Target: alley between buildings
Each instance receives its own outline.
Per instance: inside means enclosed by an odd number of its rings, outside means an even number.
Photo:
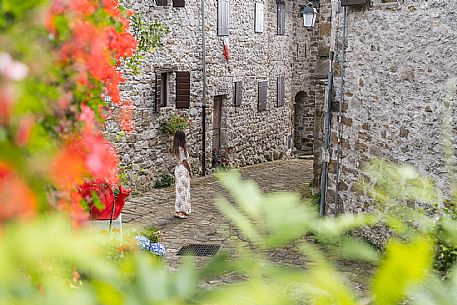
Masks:
[[[216,244],[221,245],[221,249],[232,250],[233,242],[241,238],[236,231],[214,206],[215,199],[219,196],[228,196],[227,192],[221,187],[214,176],[193,178],[191,189],[192,203],[192,213],[189,218],[184,220],[173,217],[175,193],[174,187],[158,189],[139,195],[132,196],[126,204],[123,214],[123,221],[127,223],[125,227],[139,226],[137,227],[154,226],[161,231],[161,241],[167,250],[165,258],[172,269],[177,267],[182,257],[176,255],[177,251],[186,244]],[[264,192],[290,191],[302,193],[309,189],[309,185],[312,180],[312,172],[313,161],[292,159],[276,161],[240,168],[241,178],[254,180]],[[279,264],[296,267],[307,267],[302,256],[291,246],[286,248],[276,249],[267,254],[269,259]],[[365,289],[361,275],[366,274],[365,267],[354,264],[344,264],[340,264],[340,269],[356,291],[363,292]],[[228,275],[224,277],[206,284],[211,287],[240,280],[236,275]],[[209,260],[203,256],[195,259],[200,262]]]

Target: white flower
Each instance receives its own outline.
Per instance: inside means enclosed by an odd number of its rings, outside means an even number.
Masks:
[[[12,80],[16,81],[21,80],[27,76],[28,72],[28,67],[24,64],[20,62],[14,61],[13,60],[10,54],[6,53],[0,53],[0,74],[9,79]]]

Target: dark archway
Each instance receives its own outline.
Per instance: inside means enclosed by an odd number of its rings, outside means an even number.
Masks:
[[[313,155],[313,151],[315,130],[315,109],[314,98],[309,98],[308,94],[303,91],[299,91],[295,97],[295,102],[294,135],[294,143],[296,150],[297,156],[309,156]]]

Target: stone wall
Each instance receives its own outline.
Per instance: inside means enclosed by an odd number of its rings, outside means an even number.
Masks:
[[[433,0],[407,0],[398,2],[374,1],[373,7],[359,8],[347,8],[347,38],[346,61],[344,65],[343,110],[341,121],[342,125],[338,125],[336,111],[332,116],[331,153],[327,207],[331,214],[337,211],[357,213],[370,210],[374,204],[357,190],[357,183],[362,177],[361,170],[364,164],[374,158],[382,158],[398,163],[408,163],[414,165],[420,172],[433,178],[445,194],[448,190],[446,163],[447,159],[443,150],[444,134],[443,123],[446,119],[455,117],[456,90],[445,89],[456,85],[457,63],[457,1]],[[342,69],[342,36],[343,10],[338,7],[338,1],[333,1],[332,47],[337,51],[335,70],[335,92],[336,104],[341,100],[339,88]],[[338,205],[335,205],[336,169],[336,158],[338,126],[342,127],[341,177],[339,186]],[[450,133],[452,146],[456,149],[455,118]]]
[[[233,165],[240,166],[282,158],[290,155],[290,140],[294,132],[294,100],[298,92],[306,92],[310,103],[314,104],[315,92],[312,84],[316,71],[318,46],[318,29],[308,31],[304,30],[300,6],[307,4],[307,0],[286,1],[286,35],[277,35],[277,0],[263,0],[264,8],[264,32],[255,34],[255,1],[230,0],[230,32],[229,36],[230,60],[226,60],[223,54],[223,36],[217,36],[217,0],[206,0],[206,55],[206,77],[207,83],[206,106],[206,168],[211,167],[213,106],[215,96],[222,97],[221,147],[227,150]],[[174,161],[171,155],[171,140],[158,129],[160,120],[176,110],[174,106],[174,71],[191,71],[191,107],[181,111],[190,116],[192,123],[187,132],[192,165],[195,173],[201,172],[202,142],[201,102],[202,96],[201,34],[200,1],[186,1],[185,8],[173,8],[171,0],[168,7],[156,6],[154,1],[131,0],[129,5],[150,22],[158,20],[170,28],[170,33],[163,38],[164,47],[158,49],[152,54],[146,54],[140,75],[127,74],[127,80],[121,89],[123,98],[133,101],[135,108],[135,132],[122,136],[116,123],[112,120],[107,123],[107,133],[117,147],[123,166],[127,166],[127,174],[139,189],[146,190],[164,173],[172,173]],[[170,72],[170,94],[169,107],[162,108],[159,113],[154,113],[155,77],[156,72]],[[268,95],[266,110],[258,111],[258,80],[268,80]],[[285,104],[277,108],[277,78],[280,74],[285,77]],[[234,81],[243,81],[243,94],[241,106],[234,107]]]

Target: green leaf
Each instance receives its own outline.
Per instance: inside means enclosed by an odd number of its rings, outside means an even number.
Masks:
[[[375,276],[372,289],[373,294],[375,298],[376,304],[383,305],[397,304],[404,296],[409,288],[422,282],[431,266],[432,260],[432,243],[428,237],[422,237],[408,244],[403,244],[397,241],[391,241],[387,247],[386,258],[381,264]]]
[[[371,246],[364,242],[360,240],[352,238],[343,239],[341,243],[337,249],[341,256],[348,258],[357,259],[370,262],[378,262],[380,258],[380,253],[375,249]]]

